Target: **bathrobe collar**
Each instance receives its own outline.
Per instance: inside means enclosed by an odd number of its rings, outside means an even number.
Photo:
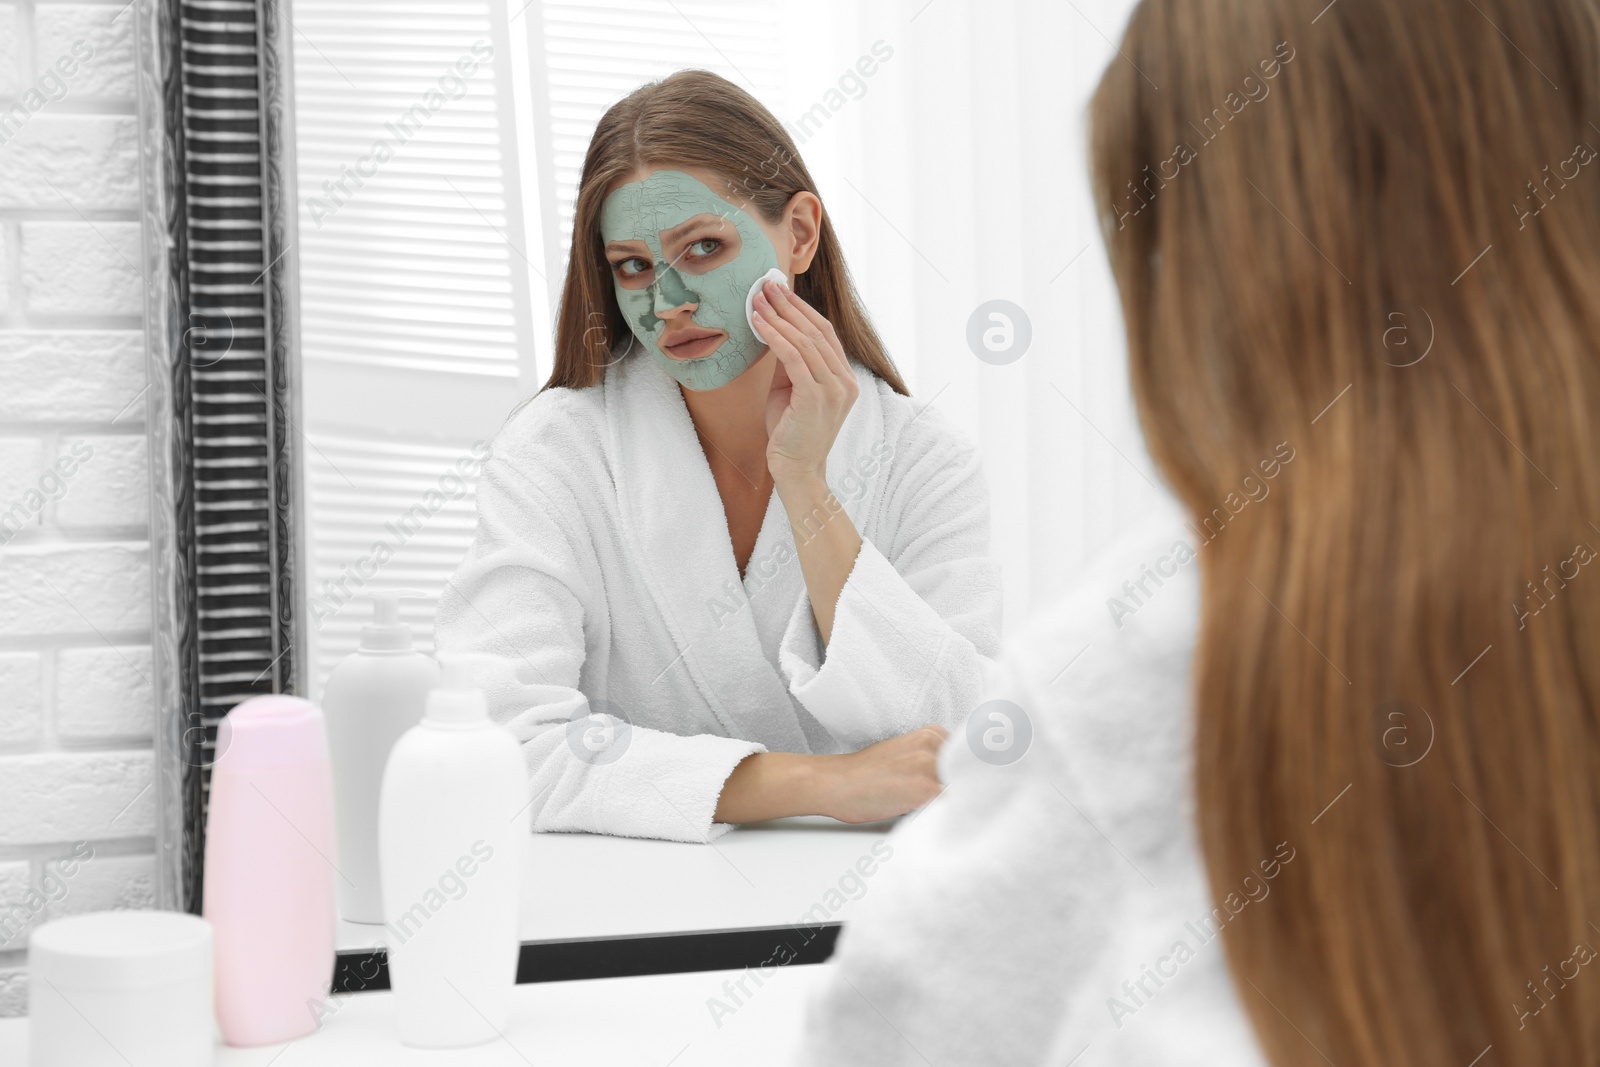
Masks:
[[[784,678],[762,650],[749,590],[762,611],[810,609],[793,534],[778,494],[773,491],[743,582],[740,577],[720,495],[677,382],[643,352],[634,352],[609,367],[604,384],[607,428],[625,542],[638,554],[646,585],[680,655],[675,661],[661,664],[662,677],[684,670],[730,736],[751,737],[754,728],[769,748],[802,752],[810,749],[797,720],[779,715],[776,727],[770,709],[793,707]],[[862,513],[875,500],[883,478],[879,467],[862,463],[884,437],[884,413],[874,374],[852,359],[860,391],[827,457],[826,476],[859,531]],[[771,577],[758,576],[758,567],[785,545],[787,560]],[[864,489],[845,493],[844,476],[853,469]]]

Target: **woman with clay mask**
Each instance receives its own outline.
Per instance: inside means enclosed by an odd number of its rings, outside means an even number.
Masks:
[[[582,170],[551,379],[501,430],[478,485],[478,537],[447,589],[436,618],[439,649],[497,652],[506,669],[485,682],[493,715],[522,741],[530,769],[533,828],[707,842],[736,823],[811,813],[862,823],[908,813],[937,794],[936,750],[977,701],[999,639],[1000,585],[988,552],[988,497],[976,451],[935,408],[913,403],[858,302],[814,184],[783,126],[749,95],[715,74],[684,70],[615,104],[598,124]]]

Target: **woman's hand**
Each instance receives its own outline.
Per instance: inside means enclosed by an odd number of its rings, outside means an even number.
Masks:
[[[825,648],[831,639],[835,606],[862,547],[859,533],[826,483],[826,460],[838,433],[860,390],[855,375],[830,322],[788,289],[769,280],[754,300],[754,317],[759,334],[776,356],[765,415],[768,438],[766,456],[776,491],[788,514],[821,642]]]
[[[929,802],[943,790],[936,771],[938,753],[949,732],[939,725],[928,725],[912,732],[887,739],[850,754],[836,757],[830,785],[825,788],[826,805],[822,813],[847,823],[872,822],[905,814]]]
[[[787,487],[825,483],[825,463],[839,430],[860,391],[855,375],[830,322],[787,288],[769,280],[754,300],[754,318],[760,338],[777,357],[765,414],[768,434],[767,461],[777,489],[782,495]]]
[[[932,800],[943,788],[937,777],[937,754],[948,733],[942,726],[930,725],[844,755],[810,755],[772,752],[752,754],[740,762],[729,776],[719,797],[713,821],[724,823],[745,823],[798,815],[824,815],[849,823],[873,822],[902,815]]]

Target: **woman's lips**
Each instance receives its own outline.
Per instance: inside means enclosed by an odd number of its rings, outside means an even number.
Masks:
[[[661,351],[670,358],[680,360],[692,360],[706,357],[718,349],[727,335],[724,331],[693,329],[669,336],[664,336],[659,344]]]

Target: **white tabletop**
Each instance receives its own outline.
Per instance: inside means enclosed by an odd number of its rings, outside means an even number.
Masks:
[[[892,821],[856,826],[821,817],[802,817],[740,826],[707,845],[584,834],[529,834],[524,855],[521,937],[525,941],[595,938],[838,922],[848,918],[889,848],[874,849],[893,825]],[[340,922],[337,945],[341,952],[372,948],[383,939],[383,926]]]
[[[622,1067],[713,1067],[717,1065],[781,1065],[800,1034],[806,998],[829,968],[826,964],[782,967],[763,978],[760,986],[745,978],[746,995],[734,1000],[724,985],[738,981],[745,972],[723,971],[520,985],[515,990],[512,1022],[500,1040],[466,1049],[418,1051],[398,1044],[391,993],[363,993],[335,998],[338,1009],[325,1016],[320,1031],[288,1044],[241,1050],[218,1045],[215,1067],[455,1067]],[[27,1019],[0,1019],[0,1065],[27,1063]],[[708,1003],[714,997],[734,1010],[715,1019]]]

